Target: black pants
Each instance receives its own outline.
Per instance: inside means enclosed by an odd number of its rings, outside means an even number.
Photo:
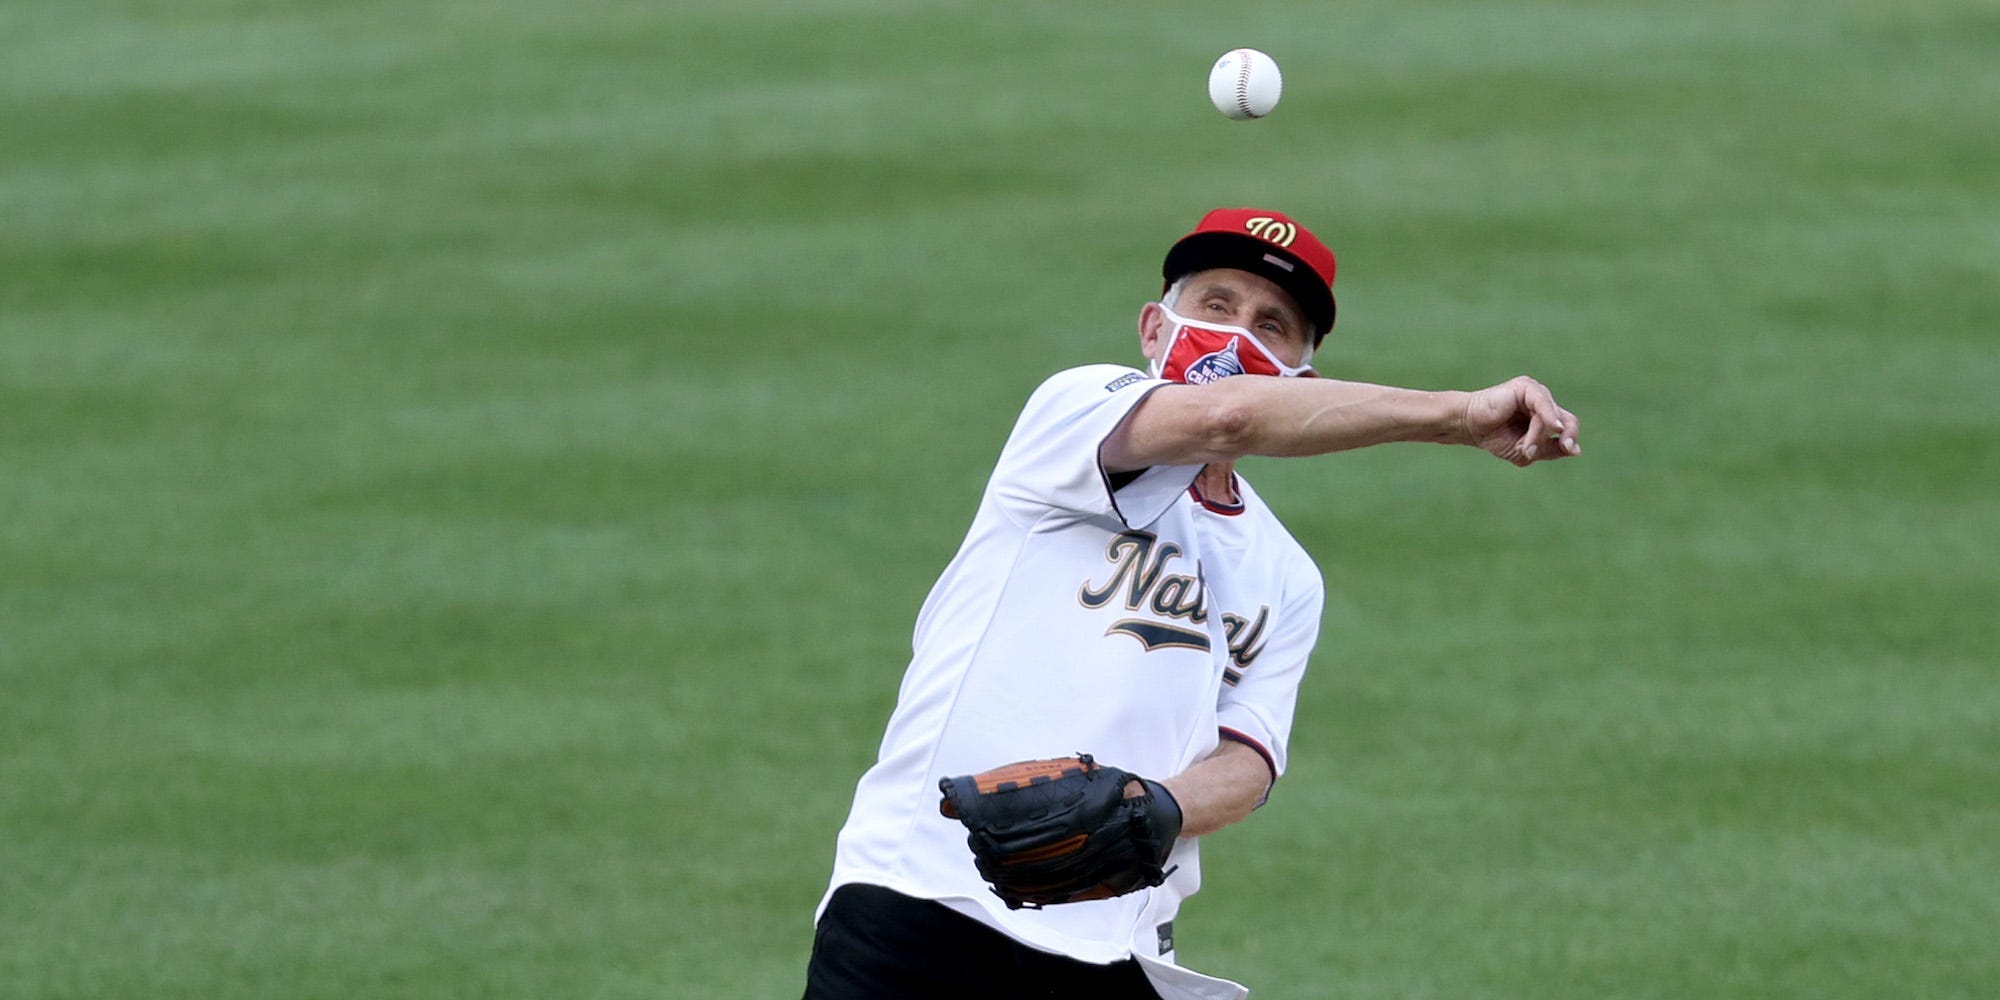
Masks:
[[[937,902],[912,898],[882,887],[852,883],[836,889],[819,921],[808,969],[805,1000],[1153,1000],[1160,1000],[1134,959],[1102,966],[1036,950]]]

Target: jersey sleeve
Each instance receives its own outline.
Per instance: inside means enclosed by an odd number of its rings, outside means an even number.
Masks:
[[[1222,739],[1243,743],[1259,753],[1270,769],[1273,785],[1286,769],[1289,739],[1299,687],[1317,638],[1323,603],[1323,586],[1316,570],[1296,572],[1280,608],[1273,609],[1261,635],[1252,634],[1244,650],[1233,650],[1218,700],[1217,721]],[[1245,630],[1255,630],[1256,622],[1244,623]]]
[[[989,489],[1014,520],[1030,525],[1054,509],[1089,516],[1114,516],[1128,527],[1142,527],[1158,519],[1192,482],[1200,466],[1164,466],[1149,468],[1135,477],[1119,477],[1116,484],[1100,465],[1100,446],[1150,393],[1167,383],[1121,365],[1092,365],[1061,371],[1044,382],[1027,402],[998,460]]]

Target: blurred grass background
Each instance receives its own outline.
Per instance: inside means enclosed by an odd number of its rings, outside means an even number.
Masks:
[[[1985,2],[1404,2],[1205,4],[423,0],[10,0],[0,7],[0,997],[796,997],[835,834],[893,700],[918,602],[955,547],[1019,403],[1053,369],[1138,356],[1130,329],[1167,245],[1213,205],[1267,204],[1306,219],[1340,254],[1341,325],[1318,359],[1331,375],[1432,387],[1471,387],[1532,371],[1586,420],[1586,459],[1524,473],[1466,452],[1408,446],[1248,469],[1327,574],[1324,637],[1302,694],[1290,773],[1265,810],[1207,845],[1208,885],[1182,917],[1182,960],[1250,983],[1258,997],[1988,997],[2000,995],[2000,553],[2000,11]],[[1269,121],[1232,125],[1205,106],[1206,67],[1233,45],[1264,47],[1287,71],[1285,101]]]

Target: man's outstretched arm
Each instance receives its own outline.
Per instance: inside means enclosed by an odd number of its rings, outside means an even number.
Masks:
[[[1472,445],[1520,466],[1580,454],[1578,419],[1556,404],[1546,387],[1525,375],[1477,392],[1433,392],[1319,378],[1241,377],[1226,378],[1201,386],[1169,385],[1152,392],[1102,445],[1099,459],[1107,472],[1124,472],[1160,465],[1194,465],[1231,461],[1247,455],[1290,457],[1326,454],[1397,441],[1423,441]]]

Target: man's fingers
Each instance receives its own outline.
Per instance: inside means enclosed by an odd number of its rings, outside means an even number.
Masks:
[[[1580,420],[1571,411],[1561,410],[1565,431],[1561,443],[1566,453],[1573,456],[1581,453],[1580,436]]]
[[[1547,432],[1547,426],[1539,414],[1532,414],[1527,431],[1517,444],[1517,450],[1527,459],[1532,460],[1542,454],[1546,446],[1551,449],[1555,447],[1550,440],[1551,435]]]
[[[1548,389],[1538,382],[1532,382],[1526,396],[1526,404],[1536,419],[1540,420],[1548,438],[1559,439],[1567,433],[1568,428],[1564,420],[1565,412],[1557,405]]]
[[[1475,395],[1482,410],[1480,423],[1487,426],[1496,419],[1500,425],[1493,432],[1479,431],[1489,452],[1517,466],[1580,455],[1580,420],[1572,413],[1559,406],[1546,386],[1531,377],[1523,375]],[[1516,427],[1524,428],[1519,437],[1510,437]],[[1468,420],[1470,425],[1472,411],[1469,403]]]
[[[1580,454],[1580,422],[1574,414],[1560,407],[1546,387],[1529,378],[1524,389],[1523,402],[1531,414],[1529,435],[1523,440],[1522,449],[1531,460],[1563,458]]]
[[[1518,449],[1531,462],[1551,447],[1551,442],[1559,440],[1563,434],[1560,413],[1547,389],[1539,383],[1524,376],[1519,406],[1527,412],[1529,423],[1525,434],[1519,442]]]

